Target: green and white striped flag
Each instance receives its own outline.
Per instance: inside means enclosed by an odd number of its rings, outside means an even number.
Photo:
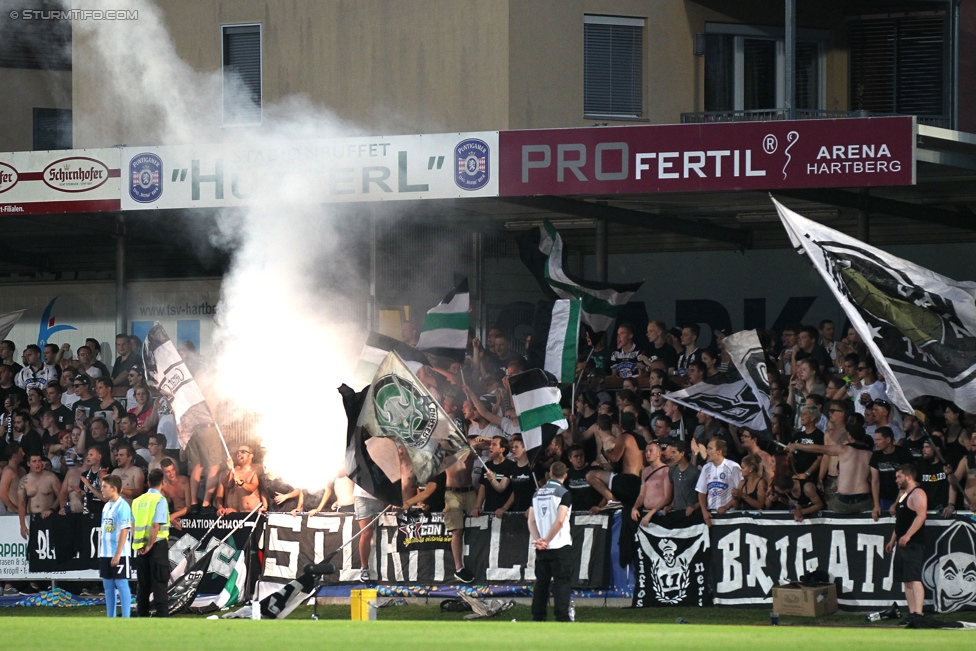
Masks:
[[[233,564],[233,569],[227,580],[226,584],[216,599],[215,605],[220,609],[230,607],[240,602],[244,593],[246,585],[247,574],[244,550],[239,550],[236,554]]]
[[[552,424],[561,429],[567,429],[569,426],[560,406],[561,392],[557,387],[549,386],[549,379],[541,369],[532,369],[509,377],[509,383],[514,407],[517,414],[526,450],[531,451],[544,445],[543,425]]]
[[[578,299],[582,302],[581,321],[600,334],[609,329],[620,310],[644,282],[612,284],[580,280],[565,272],[563,268],[564,249],[560,235],[548,220],[540,227],[517,237],[522,261],[534,275],[542,288],[549,296],[567,299]]]
[[[528,351],[528,368],[542,368],[553,375],[562,383],[572,383],[575,378],[578,351],[581,310],[581,301],[574,299],[560,299],[553,301],[540,301],[537,305],[533,321],[532,339]]]
[[[469,311],[470,297],[467,278],[448,294],[441,303],[428,311],[417,344],[417,349],[436,355],[450,358],[459,361],[463,361],[467,346],[470,321]]]

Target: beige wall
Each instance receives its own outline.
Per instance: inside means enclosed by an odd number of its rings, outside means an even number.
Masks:
[[[207,128],[193,137],[206,142],[233,139],[238,129],[221,128],[219,74],[221,59],[221,24],[261,23],[262,27],[264,127],[276,123],[274,104],[295,95],[316,109],[329,111],[365,133],[388,134],[587,126],[594,122],[583,117],[583,18],[587,13],[645,18],[644,118],[640,123],[676,123],[682,113],[703,109],[703,58],[693,55],[695,35],[704,31],[706,21],[782,25],[781,2],[744,3],[730,0],[415,0],[392,3],[387,0],[232,0],[204,3],[193,0],[159,0],[177,52],[195,72],[207,74],[197,86],[196,116]],[[114,71],[91,56],[89,40],[75,32],[75,146],[163,143],[188,136],[156,129],[162,107],[124,95],[110,102],[104,89]],[[847,58],[838,0],[825,0],[820,11],[809,11],[801,4],[799,26],[837,30],[837,37],[827,45],[826,109],[847,109]]]
[[[2,68],[2,90],[0,97],[0,151],[30,151],[33,147],[33,108],[71,109],[71,72],[47,71],[7,68]]]
[[[221,24],[261,23],[262,29],[264,122],[275,122],[272,105],[286,97],[297,96],[370,133],[421,133],[504,129],[508,102],[508,37],[507,2],[500,0],[414,0],[402,4],[379,0],[240,0],[202,3],[191,0],[159,0],[177,52],[198,73],[217,73],[221,64]],[[117,109],[105,106],[104,84],[107,73],[85,50],[91,42],[75,32],[75,106],[81,126],[79,143],[88,146],[122,142],[134,144],[145,137],[148,120],[140,115],[105,116]],[[206,137],[216,140],[234,137],[235,129],[220,129],[219,87],[204,84],[199,93],[217,93],[200,111],[202,120],[213,129]],[[119,102],[138,104],[130,98],[119,97]]]

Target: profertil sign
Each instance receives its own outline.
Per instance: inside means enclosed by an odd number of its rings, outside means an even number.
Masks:
[[[641,194],[650,193],[912,185],[915,181],[915,125],[912,117],[838,119],[509,131],[500,132],[499,195],[505,196],[600,194]]]

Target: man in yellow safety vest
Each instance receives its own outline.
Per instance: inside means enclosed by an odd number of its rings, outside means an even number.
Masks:
[[[150,604],[150,593],[153,597],[156,617],[168,617],[167,588],[170,571],[168,556],[168,542],[170,521],[167,501],[159,489],[163,479],[163,470],[154,468],[148,475],[149,491],[134,500],[132,504],[134,531],[132,547],[136,555],[136,565],[138,573],[137,600],[137,610],[139,617],[151,617]]]

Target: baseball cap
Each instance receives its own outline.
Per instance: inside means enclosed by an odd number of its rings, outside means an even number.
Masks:
[[[665,436],[660,438],[655,441],[661,449],[664,449],[671,445],[673,445],[677,442],[670,436]]]

